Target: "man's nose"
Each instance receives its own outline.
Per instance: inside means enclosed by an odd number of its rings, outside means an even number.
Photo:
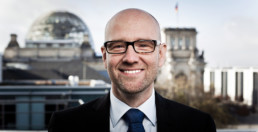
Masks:
[[[123,62],[131,63],[135,63],[138,62],[139,58],[138,52],[137,54],[134,49],[131,45],[129,45],[125,54],[124,53]]]

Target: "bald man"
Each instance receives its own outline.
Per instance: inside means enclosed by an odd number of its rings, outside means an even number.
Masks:
[[[216,128],[213,119],[207,114],[187,106],[165,99],[155,92],[154,87],[154,81],[157,75],[159,69],[164,64],[166,51],[166,44],[161,42],[160,27],[158,21],[150,14],[145,11],[138,9],[127,9],[119,12],[110,19],[106,26],[105,33],[105,43],[101,48],[103,61],[111,80],[111,90],[106,96],[77,107],[62,111],[53,113],[49,126],[49,132],[80,131],[91,131],[102,132],[106,131],[117,132],[170,132],[215,132]]]

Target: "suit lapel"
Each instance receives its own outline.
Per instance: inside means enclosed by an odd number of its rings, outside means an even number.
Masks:
[[[178,113],[174,111],[176,109],[172,106],[174,106],[170,100],[170,102],[166,99],[161,96],[157,93],[155,93],[156,112],[157,118],[157,131],[160,132],[166,132],[178,130],[177,127],[178,125],[177,118],[178,120],[177,115]]]
[[[162,132],[171,131],[173,127],[174,129],[172,130],[176,130],[175,128],[177,125],[176,118],[173,118],[174,116],[170,114],[175,114],[173,111],[173,109],[169,108],[171,104],[168,103],[167,99],[165,99],[156,92],[155,93],[156,112],[157,118],[157,130],[158,132]],[[110,129],[110,93],[108,93],[108,94],[101,98],[97,100],[97,102],[93,105],[93,109],[95,110],[96,117],[99,117],[98,124],[100,127],[96,128],[100,131],[109,131]]]
[[[155,93],[155,98],[156,108],[157,124],[157,132],[163,132],[167,130],[167,123],[168,119],[167,114],[168,113],[167,110],[166,102],[164,98],[160,96],[156,91]]]
[[[108,94],[98,100],[97,101],[93,106],[93,108],[95,111],[96,117],[98,117],[99,118],[98,123],[99,127],[97,129],[100,131],[109,131],[110,129],[109,127],[110,123],[109,125],[110,118],[109,113],[110,115],[110,93],[108,93]]]
[[[177,122],[176,123],[176,118],[170,118],[173,117],[173,109],[169,108],[168,108],[170,104],[167,101],[167,100],[162,97],[156,92],[155,93],[156,112],[157,118],[157,131],[160,132],[164,132],[169,131],[174,127],[176,126]],[[111,129],[109,128],[110,122],[110,93],[108,93],[108,94],[101,98],[97,100],[97,102],[93,105],[93,109],[95,110],[96,117],[99,117],[98,123],[100,127],[96,128],[99,130],[105,132],[103,131],[108,131]]]
[[[181,111],[182,107],[180,104],[180,106],[176,103],[172,101],[166,99],[161,96],[157,93],[155,93],[155,97],[157,117],[157,131],[160,132],[161,132],[180,131],[185,130],[185,126],[182,126],[182,122],[183,114],[185,114]]]

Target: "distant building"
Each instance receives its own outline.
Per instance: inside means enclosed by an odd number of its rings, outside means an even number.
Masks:
[[[25,47],[21,47],[17,41],[17,37],[15,34],[11,34],[11,39],[7,47],[4,52],[3,57],[3,82],[13,81],[18,80],[27,80],[50,79],[68,79],[68,76],[73,75],[77,75],[81,79],[96,79],[103,80],[107,82],[110,82],[109,78],[103,64],[101,57],[96,55],[93,48],[94,45],[91,34],[88,28],[84,22],[77,16],[69,12],[61,11],[57,11],[55,12],[51,12],[37,19],[31,27],[27,35],[25,42]]]
[[[165,28],[164,31],[166,39],[167,49],[167,59],[165,64],[161,70],[159,75],[156,81],[156,85],[160,88],[166,91],[167,94],[173,94],[179,91],[187,93],[190,96],[200,96],[203,92],[203,74],[205,65],[204,58],[204,51],[200,55],[196,43],[196,37],[197,31],[193,28]]]
[[[2,58],[2,54],[0,52],[0,84],[2,81],[2,61],[3,63]]]
[[[205,92],[210,92],[215,96],[220,97],[223,99],[229,99],[233,101],[240,102],[254,107],[258,110],[258,68],[252,67],[224,67],[220,68],[205,68],[204,79]]]
[[[93,48],[94,44],[89,29],[81,19],[75,15],[71,13],[63,11],[59,11],[46,14],[35,21],[28,33],[25,42],[25,47],[21,47],[17,40],[17,34],[11,34],[11,39],[3,54],[0,69],[1,67],[0,98],[0,130],[46,130],[51,116],[54,111],[61,110],[82,104],[108,93],[110,89],[110,81],[101,57],[96,55]]]
[[[50,85],[46,85],[42,86],[32,85],[7,86],[0,86],[0,131],[3,130],[46,130],[48,126],[50,118],[53,112],[71,107],[77,106],[88,102],[91,100],[95,99],[108,93],[110,89],[110,86],[106,84],[99,84],[95,83],[95,85],[91,85],[91,81],[88,86],[84,85],[85,86],[68,86],[56,85],[58,86]]]

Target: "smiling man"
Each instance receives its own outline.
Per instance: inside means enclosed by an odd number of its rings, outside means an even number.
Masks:
[[[119,13],[112,18],[108,23],[106,27],[105,38],[106,41],[104,47],[102,47],[103,59],[107,70],[110,76],[112,83],[112,93],[120,100],[124,102],[128,105],[132,107],[138,107],[150,97],[153,91],[154,85],[154,81],[159,69],[163,64],[165,60],[166,45],[160,43],[160,28],[158,23],[152,16],[145,12],[140,10],[133,9],[129,9]]]
[[[59,112],[55,112],[52,116],[49,127],[49,132],[78,131],[93,131],[132,132],[164,132],[168,131],[183,132],[215,132],[216,130],[214,122],[208,114],[202,112],[175,102],[165,99],[155,92],[154,87],[154,81],[157,75],[159,69],[164,64],[166,51],[166,44],[161,42],[160,28],[158,22],[151,14],[139,9],[126,9],[113,16],[106,25],[105,36],[105,42],[101,49],[104,63],[110,77],[112,86],[110,93],[105,96],[78,107]]]

